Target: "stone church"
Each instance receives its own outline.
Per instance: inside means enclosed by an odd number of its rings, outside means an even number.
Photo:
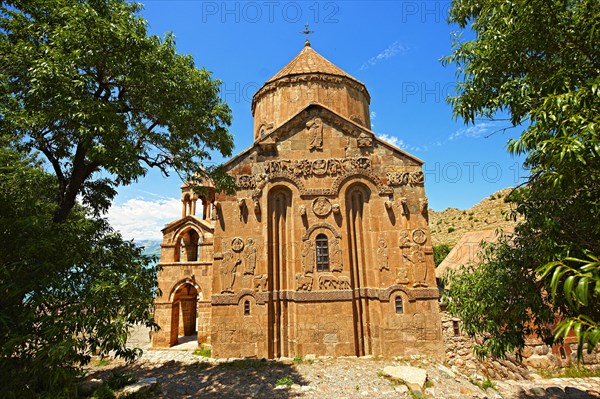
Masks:
[[[158,283],[163,296],[156,297],[155,317],[162,330],[153,334],[153,348],[174,346],[184,336],[197,335],[199,343],[211,343],[213,358],[245,357],[268,358],[303,356],[307,354],[341,356],[429,354],[442,357],[444,352],[430,233],[428,227],[428,205],[424,190],[423,161],[376,137],[370,129],[370,96],[365,85],[317,53],[307,40],[303,49],[280,72],[265,82],[252,99],[254,144],[227,162],[224,167],[237,183],[235,196],[216,192],[209,181],[200,192],[188,184],[182,186],[182,217],[164,227]]]

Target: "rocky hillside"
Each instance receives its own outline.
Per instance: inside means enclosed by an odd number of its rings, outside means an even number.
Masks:
[[[504,198],[511,192],[512,188],[506,188],[491,195],[478,203],[468,210],[461,210],[454,208],[448,208],[442,211],[429,210],[429,223],[432,236],[433,245],[447,244],[453,247],[463,234],[470,231],[475,231],[500,228],[510,226],[514,226],[515,222],[507,219],[507,215],[510,211],[511,205],[504,202]]]

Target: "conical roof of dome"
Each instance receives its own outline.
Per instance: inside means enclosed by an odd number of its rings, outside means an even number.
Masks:
[[[355,78],[348,74],[325,58],[313,49],[308,42],[307,42],[301,51],[283,68],[275,75],[266,81],[263,85],[267,85],[284,77],[290,76],[315,73],[332,75],[344,77],[352,80],[363,86],[365,85]]]

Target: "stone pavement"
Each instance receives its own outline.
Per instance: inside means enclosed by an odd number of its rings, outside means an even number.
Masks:
[[[160,389],[152,398],[303,398],[367,398],[371,399],[398,398],[414,398],[414,394],[427,398],[465,399],[469,398],[510,399],[600,399],[600,378],[561,378],[512,381],[494,381],[496,389],[483,390],[468,377],[460,374],[431,359],[417,357],[398,359],[358,358],[354,357],[328,358],[282,359],[278,361],[270,361],[254,359],[209,359],[194,355],[190,347],[195,347],[195,342],[165,350],[146,350],[137,362],[127,365],[115,360],[108,368],[96,371],[100,374],[115,368],[135,374],[141,378],[157,378]],[[384,366],[410,365],[427,370],[427,383],[421,392],[412,393],[403,383],[385,378],[383,371]],[[286,381],[290,386],[280,384]]]

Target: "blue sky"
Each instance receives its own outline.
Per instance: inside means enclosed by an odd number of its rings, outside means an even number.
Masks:
[[[455,66],[443,66],[439,59],[451,52],[452,35],[459,28],[446,24],[450,1],[245,1],[194,1],[152,0],[142,2],[145,8],[142,14],[149,24],[150,33],[162,36],[169,31],[175,34],[178,51],[193,56],[198,67],[204,67],[223,82],[222,96],[232,109],[233,121],[230,130],[235,138],[234,155],[252,144],[251,98],[258,88],[292,59],[303,47],[304,37],[301,33],[306,22],[314,32],[310,38],[313,48],[326,58],[365,84],[371,95],[372,130],[381,137],[424,160],[425,187],[431,209],[440,210],[450,207],[466,209],[499,189],[519,184],[526,173],[521,167],[522,159],[511,157],[505,150],[505,141],[520,134],[518,128],[491,134],[509,125],[505,122],[482,121],[467,127],[462,121],[453,119],[451,108],[444,99],[454,91]],[[180,216],[179,189],[181,182],[176,175],[166,178],[154,171],[134,185],[121,188],[109,216],[113,224],[129,239],[160,238],[160,230],[164,224]],[[211,162],[224,162],[217,154]]]

